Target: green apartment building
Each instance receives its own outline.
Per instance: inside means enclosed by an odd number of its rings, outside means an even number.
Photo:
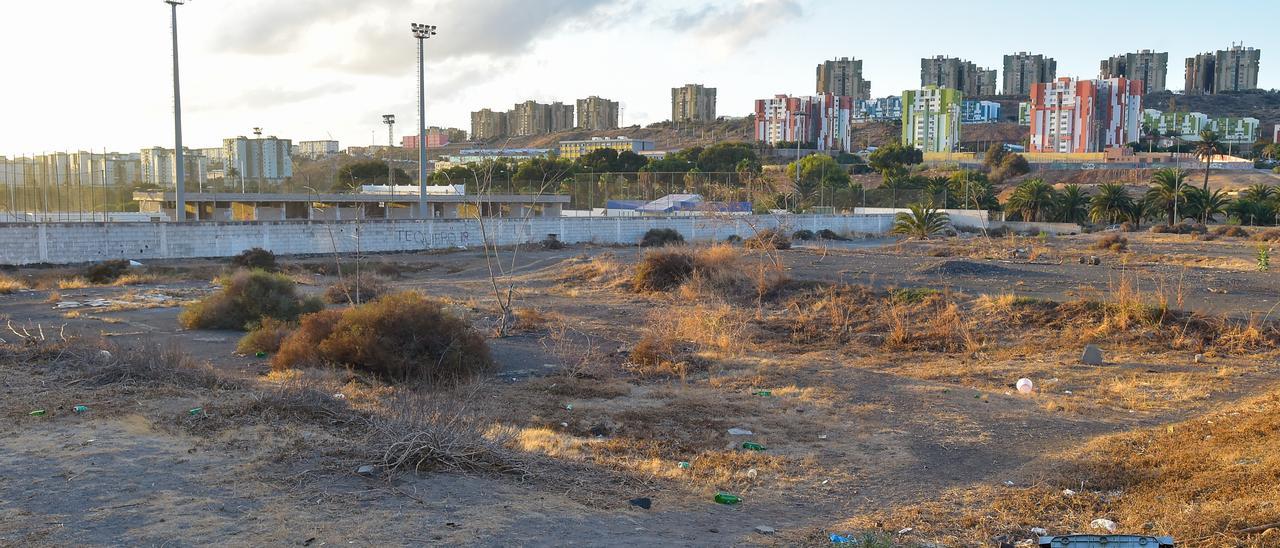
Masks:
[[[902,143],[906,146],[911,146],[926,152],[953,152],[960,143],[961,109],[964,95],[960,90],[930,86],[921,89],[904,91],[902,98]]]

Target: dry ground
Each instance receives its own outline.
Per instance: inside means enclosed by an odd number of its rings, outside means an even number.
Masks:
[[[1095,235],[1055,238],[969,237],[938,242],[814,244],[783,252],[709,251],[694,279],[669,292],[635,292],[630,278],[642,252],[633,248],[522,250],[514,260],[515,323],[511,334],[489,339],[501,372],[461,387],[399,387],[344,372],[270,373],[263,359],[233,354],[239,333],[184,331],[176,326],[177,305],[210,291],[219,261],[150,266],[129,287],[96,287],[74,281],[74,269],[6,272],[18,287],[0,298],[0,313],[17,328],[43,326],[44,342],[0,332],[0,545],[135,544],[337,544],[703,545],[725,543],[827,544],[828,533],[868,534],[894,545],[978,545],[1030,539],[1030,527],[1083,533],[1094,518],[1112,518],[1123,531],[1168,534],[1210,545],[1275,545],[1263,526],[1280,520],[1280,463],[1275,460],[1277,405],[1276,276],[1251,267],[1257,243],[1226,238],[1207,243],[1176,235],[1131,234],[1126,252],[1094,250]],[[490,335],[499,317],[481,253],[379,255],[363,263],[390,277],[390,285],[439,298]],[[385,464],[398,432],[466,432],[481,458],[455,462],[433,455],[418,473],[403,466],[367,477],[354,473],[363,464]],[[287,270],[311,294],[335,282],[332,257],[288,261]],[[1080,349],[1089,342],[1104,348],[1105,366],[1080,365]],[[718,490],[742,496],[738,507],[711,502]],[[1035,394],[1019,395],[1012,385],[1023,376],[1036,382]],[[648,510],[627,503],[638,496],[652,499]],[[766,451],[742,450],[744,440],[761,443]],[[775,537],[753,532],[761,525],[777,528]],[[1099,256],[1100,266],[1079,264],[1081,257]]]

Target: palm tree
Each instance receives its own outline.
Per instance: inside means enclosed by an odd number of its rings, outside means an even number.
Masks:
[[[1271,202],[1265,201],[1260,201],[1247,197],[1243,197],[1230,204],[1227,208],[1227,213],[1237,219],[1243,224],[1255,225],[1276,219],[1276,208]]]
[[[1052,186],[1046,183],[1041,179],[1031,179],[1018,185],[1006,204],[1009,209],[1020,213],[1023,219],[1029,222],[1036,222],[1040,217],[1042,211],[1052,208],[1056,201],[1056,193]]]
[[[1153,206],[1162,209],[1166,215],[1167,225],[1171,226],[1178,221],[1178,204],[1183,192],[1183,182],[1188,174],[1184,170],[1173,168],[1166,168],[1155,171],[1151,180],[1152,185],[1146,194],[1146,200],[1152,202]]]
[[[917,203],[909,205],[909,212],[901,212],[896,215],[892,233],[925,239],[943,233],[950,223],[949,216],[945,213],[931,207],[925,206]]]
[[[944,209],[950,207],[950,203],[954,198],[948,193],[950,180],[946,177],[938,176],[936,177],[926,177],[924,189],[926,193],[926,198],[928,205],[940,205],[936,201],[940,195],[941,197],[940,207]]]
[[[1203,190],[1208,195],[1208,186],[1211,163],[1215,156],[1219,155],[1221,151],[1221,140],[1219,136],[1215,131],[1209,130],[1204,130],[1200,132],[1200,139],[1195,148],[1195,155],[1204,163],[1204,177]],[[1207,224],[1207,218],[1201,221]]]
[[[1259,183],[1250,186],[1240,194],[1242,198],[1252,200],[1258,202],[1266,202],[1270,200],[1278,194],[1277,187],[1263,183]]]
[[[1194,218],[1201,218],[1205,224],[1215,217],[1226,212],[1231,200],[1225,192],[1220,189],[1209,192],[1192,187],[1188,187],[1183,191],[1188,215]]]
[[[1157,212],[1155,203],[1142,197],[1131,201],[1129,207],[1123,214],[1124,219],[1133,225],[1133,230],[1137,230],[1141,228],[1143,220],[1150,218],[1153,214]]]
[[[1123,185],[1116,183],[1107,183],[1098,186],[1098,193],[1091,198],[1089,211],[1091,219],[1096,222],[1104,221],[1112,224],[1117,223],[1127,216],[1128,212],[1132,210],[1134,202]]]
[[[1089,198],[1077,184],[1067,184],[1058,195],[1055,211],[1056,219],[1061,222],[1079,223],[1087,219]]]

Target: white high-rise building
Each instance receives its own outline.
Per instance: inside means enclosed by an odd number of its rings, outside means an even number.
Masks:
[[[340,149],[338,140],[317,140],[315,141],[300,141],[297,146],[297,155],[307,158],[313,159],[325,157],[338,154]]]
[[[173,186],[176,178],[174,159],[174,150],[160,147],[142,149],[139,155],[141,176],[141,183],[162,186]],[[207,182],[208,162],[206,157],[189,149],[185,149],[184,158],[184,174],[187,184],[190,188],[199,188]]]
[[[242,179],[246,181],[256,181],[274,184],[279,184],[292,175],[292,144],[290,139],[279,139],[273,136],[258,138],[249,138],[241,136],[223,140],[225,176],[229,180]]]
[[[902,144],[914,147],[926,152],[951,152],[959,145],[960,135],[962,94],[959,90],[930,86],[921,89],[905,91],[902,98],[903,111]]]

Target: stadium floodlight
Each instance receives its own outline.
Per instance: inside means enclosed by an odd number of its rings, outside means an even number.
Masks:
[[[424,42],[437,34],[437,26],[417,23],[411,23],[412,33],[418,43],[418,141],[418,177],[420,190],[419,201],[419,218],[427,218],[426,183],[426,136],[425,113],[425,95]]]
[[[185,157],[182,140],[179,64],[177,16],[177,7],[184,4],[187,0],[164,0],[171,8],[172,49],[173,73],[173,97],[175,132],[175,145],[173,161],[175,168],[175,220],[180,222],[186,219],[184,192],[185,188]]]

